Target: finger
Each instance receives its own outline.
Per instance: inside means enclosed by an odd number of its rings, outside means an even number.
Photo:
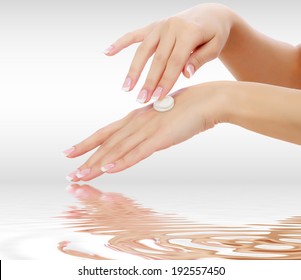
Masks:
[[[156,25],[156,23],[153,23],[149,25],[131,32],[129,32],[124,35],[117,40],[104,51],[104,54],[111,56],[112,56],[118,53],[125,48],[135,43],[137,43],[142,42],[147,35],[151,32]]]
[[[82,177],[81,180],[86,181],[90,180],[100,175],[115,166],[111,163],[117,161],[121,158],[131,150],[133,149],[142,142],[150,135],[141,132],[134,134],[130,135],[114,145],[103,146],[98,149],[89,159],[84,165],[79,168],[79,170],[86,170],[88,167],[90,170],[89,174]]]
[[[111,169],[112,169],[115,164],[115,162],[119,160],[125,156],[128,153],[143,142],[146,138],[150,136],[140,132],[141,133],[137,133],[130,136],[125,139],[120,143],[113,148],[111,153],[107,153],[103,156],[98,159],[98,163],[97,164],[101,170],[102,172],[106,172]]]
[[[173,33],[162,34],[162,35],[154,57],[148,74],[145,83],[142,88],[138,96],[137,101],[141,103],[148,102],[151,97],[160,80],[163,73],[165,71],[166,65],[174,47],[176,38]]]
[[[70,150],[72,149],[71,153],[67,155],[70,158],[74,158],[82,155],[86,153],[99,146],[116,131],[122,127],[124,123],[124,119],[119,121],[115,122],[105,127],[100,129],[87,138],[81,142],[73,146]]]
[[[128,168],[136,164],[146,158],[152,155],[155,151],[160,150],[162,141],[160,137],[156,137],[156,139],[152,138],[149,138],[141,143],[131,150],[125,155],[120,159],[113,163],[112,164],[110,169],[105,172],[110,173],[114,173],[119,172]]]
[[[100,130],[79,144],[74,146],[75,150],[69,157],[75,157],[84,153],[104,143],[114,135],[118,131],[124,127],[126,122],[127,123],[136,118],[134,117],[140,113],[138,112],[143,112],[149,109],[149,105],[144,108],[138,109],[133,111],[124,118]],[[68,181],[77,182],[83,177],[87,176],[92,172],[91,168],[88,164],[84,164],[79,168],[67,175],[66,178]],[[95,176],[101,175],[101,172],[98,172]],[[109,131],[104,131],[107,129]]]
[[[192,46],[187,44],[184,40],[177,40],[174,47],[173,51],[168,60],[166,68],[160,80],[156,89],[153,94],[152,99],[155,100],[164,98],[169,92],[171,90],[182,71],[191,53]]]
[[[63,155],[69,158],[74,158],[84,154],[102,144],[105,140],[122,127],[129,121],[137,115],[137,113],[143,110],[147,110],[147,106],[144,108],[142,108],[134,110],[126,116],[123,118],[110,124],[105,127],[100,129],[89,137],[84,140],[78,144],[71,147],[63,152]]]
[[[159,41],[159,36],[158,32],[153,32],[147,37],[145,39],[140,45],[137,50],[135,54],[127,75],[123,85],[123,89],[124,91],[128,91],[132,90],[135,86],[147,62],[151,56],[152,56],[156,49]]]
[[[75,174],[75,178],[76,177],[84,181],[90,180],[102,174],[101,167],[107,163],[103,160],[106,158],[114,158],[114,160],[118,159],[118,156],[121,156],[136,145],[143,140],[145,136],[151,135],[150,128],[147,127],[144,129],[141,128],[146,125],[145,118],[138,118],[136,117],[125,126],[116,131],[113,135],[106,140],[100,148],[81,166]],[[141,110],[137,110],[136,116],[139,112],[144,112],[145,110],[149,110],[149,105]],[[138,133],[134,133],[135,131],[139,131]],[[145,113],[144,116],[148,116]]]
[[[206,63],[218,57],[219,55],[218,39],[215,36],[212,40],[196,49],[190,56],[188,59],[184,69],[184,73],[185,77],[189,78],[201,67]]]

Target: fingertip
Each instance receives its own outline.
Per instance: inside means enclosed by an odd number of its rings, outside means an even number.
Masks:
[[[115,162],[113,167],[106,171],[105,173],[112,174],[120,172],[125,170],[131,167],[139,162],[143,159],[143,157],[135,158],[133,158],[133,154],[136,154],[134,149],[134,151],[132,151],[126,156],[120,159]],[[128,156],[131,155],[130,157]]]
[[[113,163],[110,163],[103,166],[100,169],[103,175],[104,174],[111,174],[116,173],[125,169],[126,169],[125,164],[125,160],[123,158],[118,160]]]
[[[79,171],[77,169],[67,175],[65,178],[66,180],[72,183],[73,181],[74,183],[74,179],[78,178],[76,177],[76,173]]]
[[[186,70],[186,66],[182,71],[182,75],[186,78],[188,79],[189,77],[189,75],[187,71]]]
[[[121,171],[127,168],[121,168],[121,166],[120,166],[116,163],[114,167],[109,170],[108,170],[104,173],[109,174],[113,174]]]
[[[117,48],[113,45],[111,45],[103,51],[104,54],[110,56],[108,55],[113,55],[113,51]]]
[[[165,93],[166,96],[166,90],[164,93],[164,88],[162,86],[158,86],[155,90],[152,95],[151,100],[154,102],[161,98]]]
[[[89,168],[82,171],[82,176],[79,177],[81,177],[80,180],[86,182],[91,180],[104,174],[103,173],[98,167],[94,166],[94,167]]]
[[[185,70],[186,74],[185,76],[190,79],[195,73],[195,66],[191,63],[190,63],[186,66]]]
[[[82,146],[81,142],[80,144],[75,145],[71,147],[71,148],[64,151],[62,153],[63,156],[71,159],[74,158],[75,158],[82,155],[87,152],[89,151],[84,151],[82,147]]]
[[[86,182],[87,182],[100,176],[103,175],[103,172],[96,172],[92,174],[85,177],[81,178],[81,181]]]
[[[124,81],[123,85],[122,86],[122,91],[127,92],[131,91],[133,88],[133,79],[128,75]]]
[[[62,152],[62,155],[66,157],[71,157],[72,154],[75,150],[76,149],[75,146],[71,146],[73,147],[67,149]]]

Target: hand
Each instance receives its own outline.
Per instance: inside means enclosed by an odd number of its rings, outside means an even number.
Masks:
[[[101,129],[77,145],[73,146],[66,154],[71,158],[77,157],[98,147],[95,153],[77,170],[68,175],[68,179],[75,182],[80,180],[87,181],[105,173],[113,173],[121,171],[131,166],[148,157],[155,152],[179,143],[188,139],[202,131],[206,130],[223,121],[226,106],[224,100],[224,91],[218,90],[224,86],[217,83],[207,83],[178,91],[174,94],[175,104],[174,108],[170,111],[166,112],[158,112],[153,109],[151,105],[146,106],[133,111],[124,118]]]
[[[205,63],[218,57],[227,41],[231,27],[231,14],[229,9],[222,5],[216,4],[202,4],[169,18],[129,33],[120,38],[104,52],[108,55],[115,55],[123,49],[135,43],[142,42],[137,50],[122,88],[126,91],[132,90],[135,86],[149,58],[155,53],[150,69],[143,87],[138,96],[137,101],[143,103],[149,101],[151,97],[155,100],[166,96],[171,89],[182,72],[186,77],[190,77]]]

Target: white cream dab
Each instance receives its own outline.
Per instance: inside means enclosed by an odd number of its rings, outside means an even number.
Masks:
[[[166,96],[164,99],[155,101],[153,104],[153,107],[156,111],[163,112],[171,110],[174,106],[174,101],[173,97],[169,96]]]

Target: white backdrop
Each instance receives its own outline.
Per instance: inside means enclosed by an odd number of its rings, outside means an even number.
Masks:
[[[135,101],[143,79],[132,93],[125,93],[120,90],[136,47],[130,47],[117,56],[109,58],[102,54],[103,50],[124,33],[197,4],[203,1],[20,1],[11,1],[1,1],[0,16],[0,125],[1,129],[0,146],[0,183],[3,187],[13,183],[31,184],[52,183],[65,184],[65,175],[72,171],[82,163],[88,156],[70,161],[62,157],[61,152],[89,135],[97,129],[123,116],[138,105]],[[101,183],[117,183],[141,184],[149,182],[165,182],[169,184],[196,183],[213,183],[240,184],[244,183],[289,184],[300,184],[301,150],[299,146],[272,139],[229,125],[221,125],[211,130],[171,149],[156,154],[150,158],[126,171],[94,180]],[[299,29],[301,4],[297,1],[234,1],[219,1],[230,6],[245,18],[252,25],[273,37],[295,44],[301,41]],[[205,66],[189,81],[181,76],[174,89],[205,81],[233,79],[220,62],[216,60]],[[183,169],[189,163],[189,170]]]

